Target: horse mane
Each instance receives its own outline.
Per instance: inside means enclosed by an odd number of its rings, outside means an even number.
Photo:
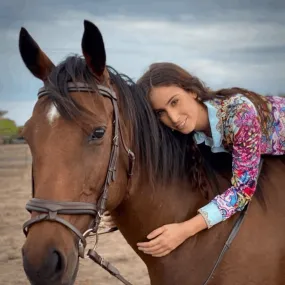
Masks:
[[[215,176],[212,167],[205,168],[206,163],[201,152],[194,142],[194,138],[192,134],[188,135],[181,134],[178,132],[173,132],[158,121],[157,117],[153,111],[142,88],[126,75],[118,73],[114,68],[107,66],[112,84],[116,86],[118,92],[120,115],[123,116],[124,121],[131,125],[132,141],[137,160],[141,168],[145,170],[146,177],[152,182],[165,184],[178,179],[182,179],[187,181],[193,185],[188,187],[194,191],[199,189],[203,194],[207,196],[219,193],[217,183],[213,182],[216,186],[203,189],[203,185],[202,178],[207,176],[208,180],[215,181]],[[55,105],[62,117],[68,120],[74,120],[79,124],[84,123],[91,114],[81,106],[76,103],[70,95],[68,91],[68,82],[85,82],[91,86],[97,92],[97,84],[95,78],[88,67],[83,57],[77,55],[73,55],[68,57],[52,70],[45,85],[50,92],[48,97]],[[96,97],[91,92],[90,96]]]

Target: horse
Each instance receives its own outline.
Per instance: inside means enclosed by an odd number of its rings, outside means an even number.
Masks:
[[[83,257],[88,235],[97,232],[103,211],[109,210],[121,233],[127,242],[146,265],[152,285],[171,285],[175,284],[194,285],[206,284],[211,285],[245,284],[276,285],[284,284],[285,248],[284,238],[285,232],[284,181],[285,161],[283,156],[275,157],[265,157],[258,184],[258,189],[249,206],[229,250],[222,254],[222,259],[216,262],[225,246],[235,224],[244,213],[240,213],[208,230],[203,231],[187,240],[168,255],[158,258],[147,255],[138,250],[136,242],[145,241],[147,235],[156,228],[165,224],[182,222],[196,215],[198,208],[204,205],[218,193],[230,186],[231,168],[231,157],[227,154],[214,154],[203,146],[195,150],[188,147],[194,136],[174,134],[158,122],[142,89],[126,75],[118,73],[115,69],[107,65],[105,46],[102,35],[98,27],[90,21],[84,20],[84,29],[81,43],[82,55],[70,55],[57,65],[53,63],[24,27],[20,28],[19,49],[23,62],[31,74],[43,82],[31,117],[24,126],[23,134],[30,148],[32,156],[32,166],[33,198],[25,205],[32,218],[23,225],[26,238],[22,248],[23,269],[32,285],[45,284],[65,285],[74,284],[79,268],[79,257]],[[193,183],[195,174],[204,179],[205,188]],[[197,173],[192,168],[199,160],[201,167]],[[91,257],[98,260],[94,252],[90,252]]]

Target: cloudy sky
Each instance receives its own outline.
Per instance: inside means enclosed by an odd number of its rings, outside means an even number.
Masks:
[[[213,88],[240,86],[264,93],[277,94],[285,91],[285,0],[279,0],[176,0],[92,0],[47,0],[1,0],[0,5],[0,109],[9,110],[8,117],[22,125],[30,116],[36,99],[36,94],[42,83],[31,75],[22,62],[18,50],[18,39],[20,28],[25,27],[54,63],[58,63],[67,56],[74,53],[81,54],[80,46],[83,30],[83,20],[87,19],[95,23],[102,32],[106,47],[108,64],[135,79],[139,77],[151,63],[158,61],[170,61],[180,65],[201,79]]]

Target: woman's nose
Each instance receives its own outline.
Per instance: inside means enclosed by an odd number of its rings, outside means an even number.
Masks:
[[[172,123],[174,125],[179,121],[179,117],[176,112],[169,112],[168,115],[169,119]]]

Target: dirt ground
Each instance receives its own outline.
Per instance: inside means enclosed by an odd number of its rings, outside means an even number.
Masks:
[[[31,194],[31,180],[30,182],[31,160],[30,153],[27,145],[0,145],[0,285],[16,285],[29,284],[22,267],[21,250],[25,237],[22,231],[22,223],[29,218],[29,214],[25,209],[25,205]],[[150,284],[145,265],[142,262],[136,255],[119,232],[116,232],[101,236],[98,251],[105,258],[117,267],[123,276],[133,284],[138,285],[146,285]],[[89,259],[80,260],[80,267],[76,285],[95,285],[108,284],[112,285],[123,284]]]

